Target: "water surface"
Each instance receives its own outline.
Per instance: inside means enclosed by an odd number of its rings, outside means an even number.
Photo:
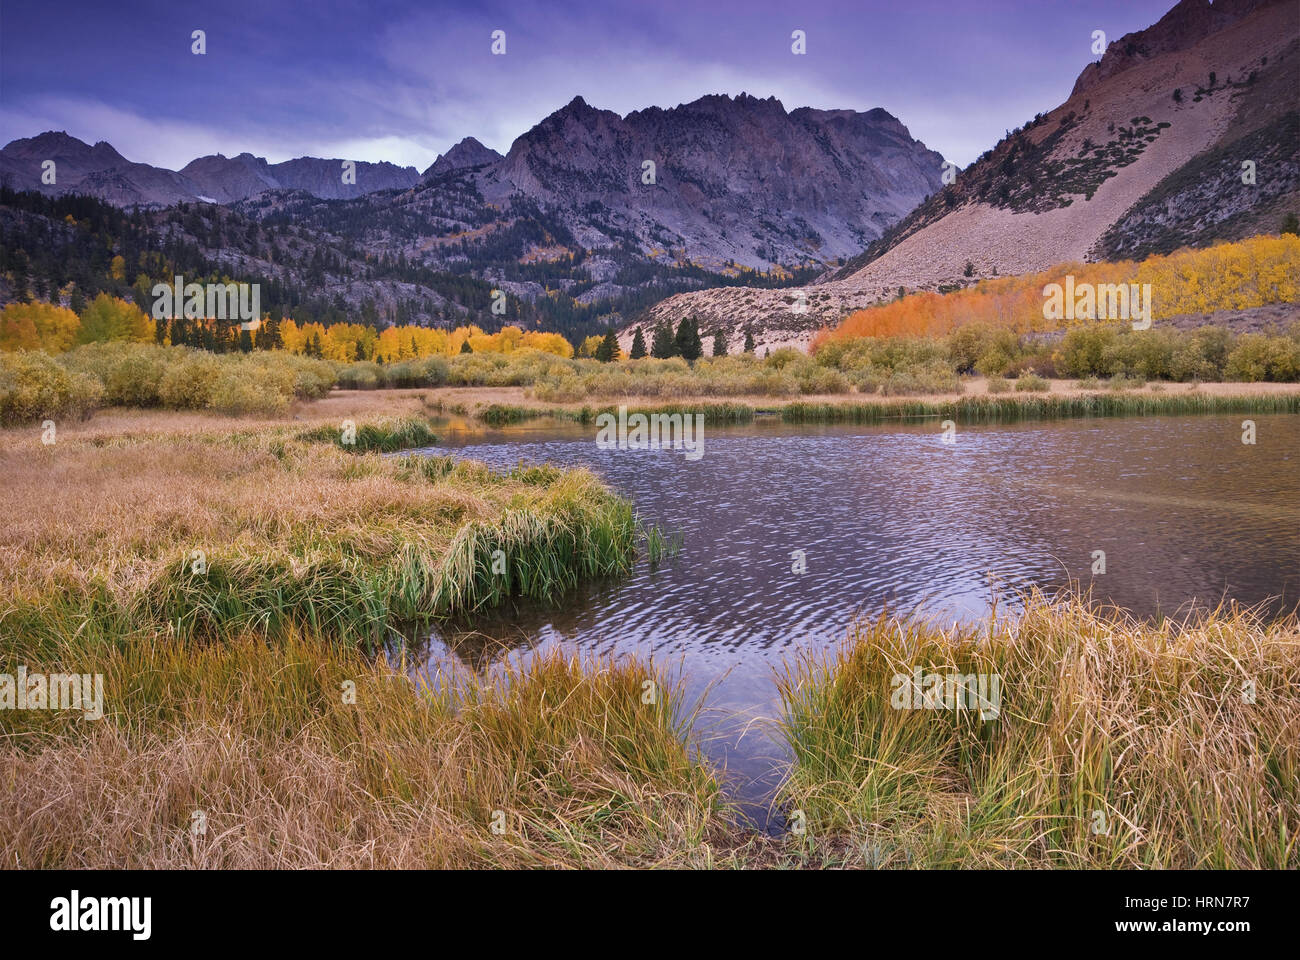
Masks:
[[[441,451],[506,468],[522,462],[590,467],[635,504],[641,518],[681,537],[679,553],[653,570],[642,561],[624,581],[584,587],[558,608],[526,603],[474,621],[477,639],[450,628],[430,637],[422,655],[430,672],[446,656],[485,661],[556,645],[604,654],[636,653],[681,670],[689,697],[706,697],[696,736],[708,756],[728,769],[736,794],[760,806],[779,776],[782,753],[767,724],[779,714],[772,671],[799,648],[822,650],[842,641],[855,615],[918,608],[941,619],[972,619],[987,612],[992,600],[1035,585],[1054,590],[1073,582],[1142,616],[1177,614],[1192,604],[1227,600],[1288,610],[1300,600],[1300,416],[1256,416],[1257,443],[1242,444],[1241,416],[1116,418],[958,427],[955,444],[943,443],[937,421],[925,420],[882,426],[798,426],[769,422],[706,429],[703,457],[690,461],[681,451],[600,450],[594,426],[536,423],[489,431],[450,424]],[[1093,575],[1094,551],[1105,551],[1105,574]],[[800,550],[807,572],[795,572]]]

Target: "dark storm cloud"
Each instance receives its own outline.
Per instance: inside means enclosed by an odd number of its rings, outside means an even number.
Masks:
[[[87,141],[107,139],[130,159],[176,167],[201,154],[248,150],[276,161],[305,154],[424,165],[468,134],[504,152],[516,136],[578,94],[595,106],[624,113],[652,105],[668,107],[711,93],[774,95],[787,107],[886,108],[930,146],[964,166],[1011,128],[1062,101],[1091,53],[1091,31],[1105,30],[1109,40],[1158,20],[1170,0],[1082,0],[1078,2],[647,3],[595,2],[473,4],[369,2],[84,3],[6,3],[0,24],[0,142],[59,128]],[[506,31],[507,55],[490,55],[491,32]],[[191,31],[206,30],[207,55],[191,54]],[[807,32],[807,55],[790,53],[794,29]]]

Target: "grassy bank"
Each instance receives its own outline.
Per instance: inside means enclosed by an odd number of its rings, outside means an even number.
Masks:
[[[950,418],[962,423],[1113,416],[1300,413],[1300,387],[1283,384],[1201,384],[1166,388],[1162,384],[1042,381],[1034,391],[999,392],[997,380],[973,379],[961,397],[931,395],[906,398],[856,395],[774,399],[750,395],[723,402],[706,397],[686,398],[666,403],[653,398],[629,397],[623,403],[630,413],[703,414],[707,425],[746,423],[760,416],[776,416],[790,423],[873,423],[912,418]],[[599,413],[617,413],[618,405],[577,405],[539,402],[522,388],[450,388],[428,392],[424,408],[432,415],[457,414],[496,428],[546,418],[592,425]]]
[[[243,424],[236,431],[213,429],[210,421],[196,420],[189,428],[160,416],[155,430],[148,417],[128,421],[132,428],[114,432],[111,417],[84,431],[66,430],[49,446],[32,430],[0,434],[0,460],[7,480],[3,496],[9,521],[0,537],[0,574],[8,586],[9,618],[21,617],[33,631],[103,609],[121,610],[163,628],[216,636],[247,629],[272,633],[296,626],[366,644],[381,641],[389,625],[493,605],[509,594],[551,600],[583,580],[618,574],[631,564],[638,532],[632,509],[587,472],[523,466],[503,473],[446,457],[383,457],[372,451],[427,444],[435,439],[424,421],[403,417],[353,421],[356,436],[347,438],[340,420],[304,429],[279,421]]]
[[[1294,618],[1265,625],[1240,612],[1220,612],[1189,622],[1152,624],[1093,610],[1078,600],[1052,604],[1036,596],[1017,620],[949,630],[887,617],[858,624],[844,648],[830,657],[807,656],[789,666],[780,683],[794,765],[782,798],[806,817],[810,857],[857,866],[1004,867],[1297,868],[1300,856],[1300,626]],[[1000,705],[990,718],[972,709],[895,709],[896,675],[911,679],[919,668],[924,674],[1000,676]]]
[[[106,718],[92,722],[64,712],[2,711],[0,765],[0,858],[9,868],[258,868],[707,866],[725,857],[733,843],[715,777],[687,754],[675,687],[640,664],[544,658],[488,681],[465,676],[437,692],[414,686],[397,663],[367,660],[356,650],[295,633],[270,646],[262,637],[234,636],[219,644],[201,644],[145,631],[121,632],[93,623],[60,636],[56,647],[33,650],[7,637],[4,657],[45,669],[94,670],[105,674]],[[643,683],[658,683],[656,704],[642,703]]]
[[[643,663],[545,655],[482,678],[458,671],[433,690],[415,685],[399,660],[366,658],[354,647],[291,630],[269,644],[262,635],[232,634],[210,644],[104,619],[69,624],[55,636],[16,635],[0,620],[6,668],[101,672],[105,677],[105,719],[58,711],[0,711],[0,858],[13,867],[512,867],[516,866],[1290,868],[1300,865],[1300,627],[1294,619],[1267,624],[1230,612],[1183,624],[1139,623],[1071,601],[1048,604],[1039,598],[1017,619],[948,630],[887,617],[858,624],[836,654],[797,656],[777,679],[786,712],[779,724],[794,757],[779,799],[793,829],[771,838],[744,828],[723,798],[719,777],[685,744],[692,712],[673,679]],[[998,674],[997,713],[893,708],[895,673],[910,678],[917,667],[927,673]]]

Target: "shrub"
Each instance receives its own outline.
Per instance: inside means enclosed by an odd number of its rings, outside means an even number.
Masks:
[[[339,369],[337,375],[337,385],[345,389],[375,389],[382,386],[388,386],[388,380],[383,367],[375,363],[366,361],[360,361],[343,366]]]
[[[1012,389],[1010,381],[1000,376],[994,376],[987,379],[987,389],[989,393],[995,394],[1008,392]]]
[[[1114,372],[1107,367],[1108,357],[1112,354],[1119,335],[1118,328],[1110,325],[1074,326],[1067,331],[1061,342],[1061,370],[1066,376],[1081,377],[1107,375]]]
[[[281,416],[287,409],[292,396],[292,386],[276,371],[267,368],[241,369],[237,366],[227,364],[213,384],[209,404],[212,409],[231,415],[250,415]]]
[[[160,348],[143,347],[123,357],[113,365],[104,384],[108,403],[132,407],[151,407],[160,404],[159,388],[168,367]]]
[[[1228,356],[1224,366],[1224,378],[1233,381],[1257,382],[1266,380],[1283,382],[1295,380],[1300,374],[1300,344],[1288,337],[1271,337],[1261,334],[1248,333],[1239,337],[1235,347]]]
[[[1011,356],[999,349],[995,349],[980,356],[973,366],[974,371],[985,377],[997,377],[1004,376],[1008,371],[1012,363]]]
[[[45,418],[84,418],[101,402],[103,389],[98,380],[83,374],[68,371],[44,353],[35,351],[17,351],[10,353],[0,353],[0,424],[13,425]]]
[[[1050,390],[1050,382],[1047,380],[1034,374],[1027,374],[1016,380],[1015,389],[1018,392],[1040,392]]]
[[[1107,388],[1113,391],[1121,391],[1127,389],[1136,389],[1145,386],[1146,380],[1141,377],[1130,376],[1123,373],[1118,373],[1110,378],[1106,384]]]
[[[160,402],[167,406],[180,409],[204,409],[211,405],[216,383],[221,378],[223,366],[218,356],[195,350],[168,367],[159,385],[158,391]]]
[[[849,388],[849,383],[845,376],[838,371],[815,367],[809,370],[803,371],[797,377],[800,392],[804,394],[837,394],[846,393]]]
[[[880,388],[882,395],[891,396],[903,395],[963,393],[963,386],[958,376],[945,362],[931,362],[906,369],[897,369],[881,382]]]
[[[977,371],[977,365],[983,358],[988,358],[987,366],[993,367],[1002,358],[1004,367],[1021,349],[1021,339],[1010,329],[998,328],[982,323],[968,323],[957,328],[947,338],[948,357],[956,370],[961,373],[981,372],[987,375],[997,375],[1003,367],[996,367],[988,372]]]

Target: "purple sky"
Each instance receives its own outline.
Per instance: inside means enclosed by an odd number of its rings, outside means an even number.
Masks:
[[[202,154],[250,151],[275,162],[303,154],[424,166],[469,134],[504,153],[516,136],[579,93],[592,105],[624,113],[651,105],[669,107],[711,93],[774,95],[787,107],[889,109],[929,146],[964,166],[1013,127],[1063,101],[1091,54],[1092,30],[1104,30],[1109,41],[1159,20],[1174,0],[911,0],[848,2],[766,2],[627,0],[453,4],[350,0],[226,2],[67,2],[7,0],[0,9],[0,142],[59,128],[90,142],[106,138],[128,158],[175,168]],[[807,55],[793,55],[790,36],[796,28],[807,32]],[[490,34],[506,30],[506,56],[490,55]],[[193,29],[206,30],[207,55],[190,53]]]

